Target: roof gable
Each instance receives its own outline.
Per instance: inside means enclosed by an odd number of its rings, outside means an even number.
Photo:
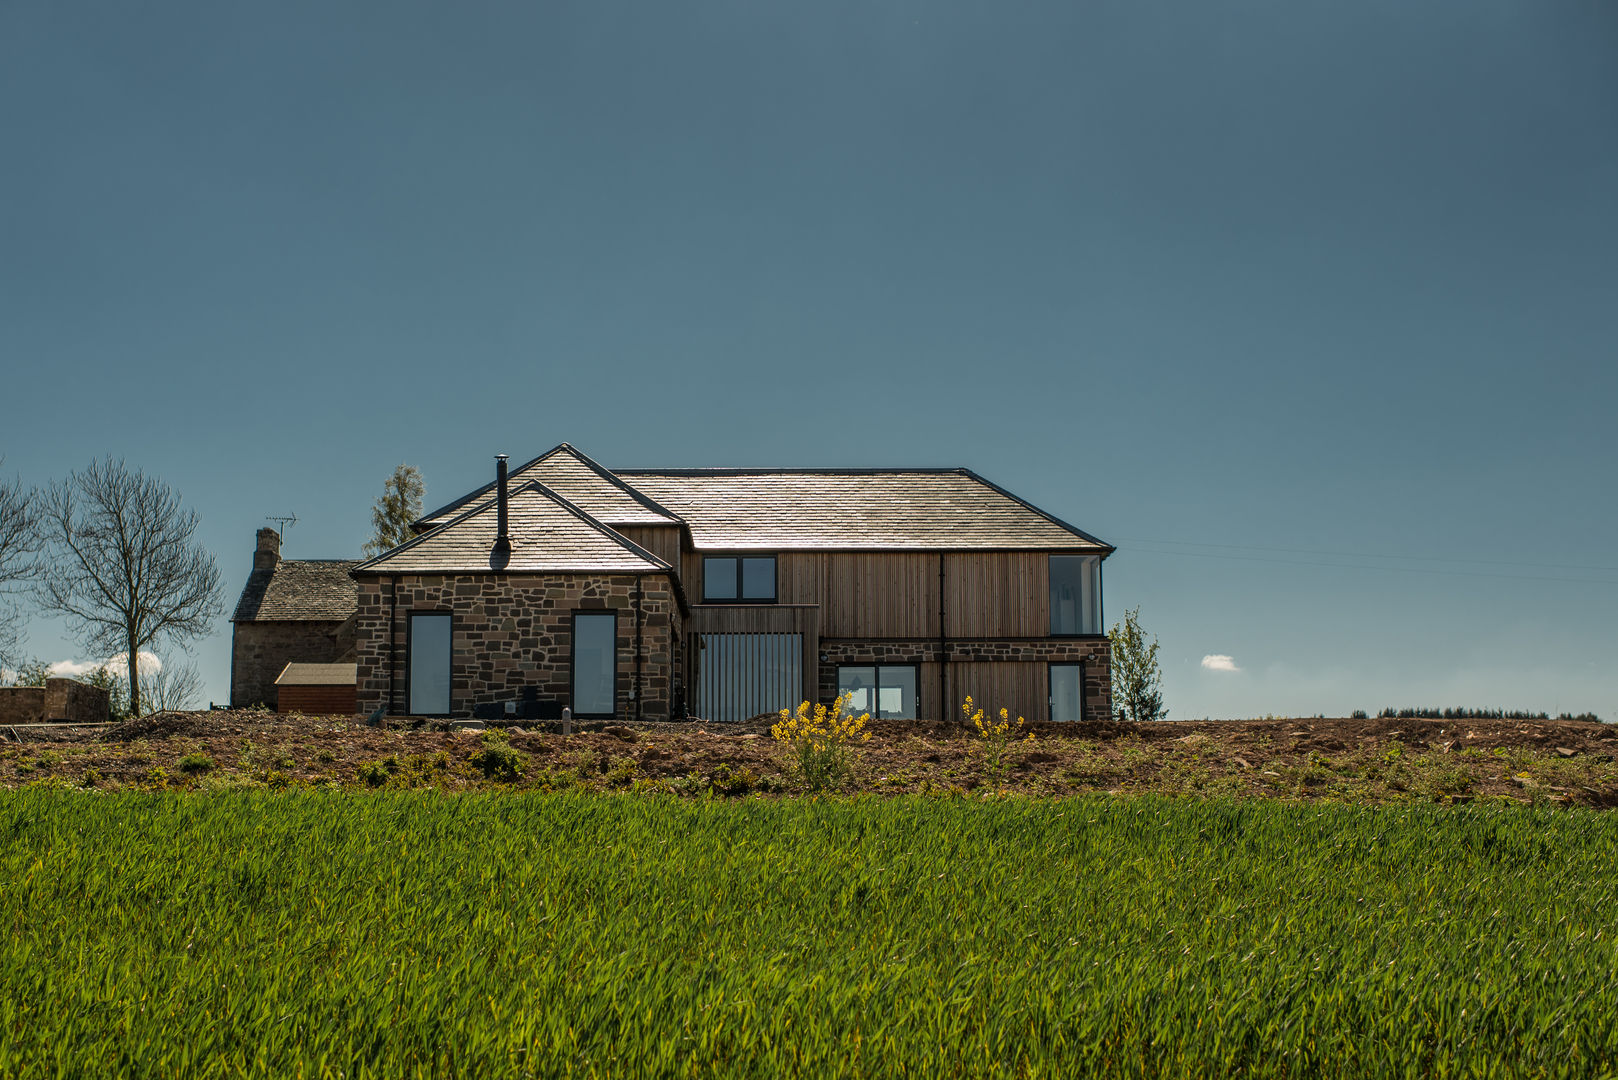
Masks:
[[[387,553],[353,568],[354,574],[503,572],[514,573],[607,572],[639,573],[672,570],[669,564],[621,535],[545,485],[534,480],[513,489],[508,496],[508,534],[513,546],[509,560],[501,562],[493,556],[499,518],[494,500],[482,502]]]
[[[272,570],[255,569],[251,572],[232,616],[232,622],[293,621],[344,621],[357,611],[357,587],[349,573],[358,563],[354,560],[283,560]]]
[[[601,523],[611,525],[677,525],[679,518],[567,443],[562,443],[539,457],[513,470],[507,484],[536,480]],[[415,526],[422,531],[446,522],[467,509],[492,504],[495,495],[492,481],[464,497],[421,518]]]

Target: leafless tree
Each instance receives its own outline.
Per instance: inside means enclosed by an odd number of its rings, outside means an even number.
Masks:
[[[201,680],[196,664],[189,662],[182,665],[170,661],[162,664],[155,675],[150,680],[145,699],[151,711],[176,711],[192,708],[200,698]]]
[[[36,557],[39,550],[38,507],[33,492],[23,487],[20,479],[0,480],[0,666],[19,663],[23,637],[23,617],[16,598],[19,587],[35,578],[38,569]]]
[[[39,502],[46,557],[37,591],[42,609],[66,616],[70,628],[92,652],[127,654],[130,710],[138,716],[145,702],[140,693],[138,651],[165,640],[186,648],[191,640],[209,633],[213,620],[223,612],[219,572],[212,555],[194,539],[200,516],[182,508],[179,494],[160,481],[109,457],[46,487]]]

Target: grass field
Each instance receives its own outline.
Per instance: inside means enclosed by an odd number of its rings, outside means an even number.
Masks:
[[[0,1074],[11,1076],[802,1075],[806,1076],[1151,1075],[1605,1076],[1617,1069],[1618,816],[1579,809],[1341,805],[1091,796],[1060,799],[698,800],[622,795],[391,792],[88,793],[31,789],[0,793]]]

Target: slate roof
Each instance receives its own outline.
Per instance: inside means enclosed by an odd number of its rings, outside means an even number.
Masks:
[[[232,617],[232,622],[297,621],[343,621],[356,613],[358,589],[349,572],[359,563],[355,560],[282,560],[273,571],[256,569],[251,572]]]
[[[497,510],[492,500],[479,503],[395,549],[353,568],[355,574],[483,572],[494,570],[515,573],[605,572],[626,573],[669,572],[672,566],[621,535],[544,484],[534,481],[508,488],[508,530],[513,549],[508,563],[495,564],[492,553],[497,536]]]
[[[618,470],[618,476],[679,516],[688,525],[695,548],[713,550],[1054,550],[1111,552],[1112,546],[1038,509],[966,469],[852,470],[815,470],[684,469],[678,470]]]
[[[273,682],[278,686],[354,686],[357,682],[357,663],[315,663],[293,662],[288,664]]]
[[[598,521],[608,525],[665,525],[678,523],[677,517],[568,444],[563,443],[539,457],[512,470],[508,478],[508,486],[536,480]],[[425,516],[415,524],[418,529],[443,524],[467,509],[491,503],[495,496],[492,482],[468,495]]]

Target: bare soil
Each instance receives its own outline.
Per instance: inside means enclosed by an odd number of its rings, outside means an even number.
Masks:
[[[1618,727],[1574,721],[1317,719],[1030,725],[1009,744],[999,762],[978,733],[957,724],[876,721],[836,789],[848,793],[1016,793],[1052,797],[1095,791],[1379,802],[1418,800],[1457,803],[1484,800],[1618,806]],[[563,736],[555,723],[510,728],[491,739],[478,732],[368,725],[352,717],[311,717],[256,711],[162,713],[98,730],[52,729],[35,741],[0,744],[0,786],[43,785],[98,788],[396,787],[633,790],[693,795],[795,794],[805,791],[764,717],[741,725],[686,723],[597,725]]]

